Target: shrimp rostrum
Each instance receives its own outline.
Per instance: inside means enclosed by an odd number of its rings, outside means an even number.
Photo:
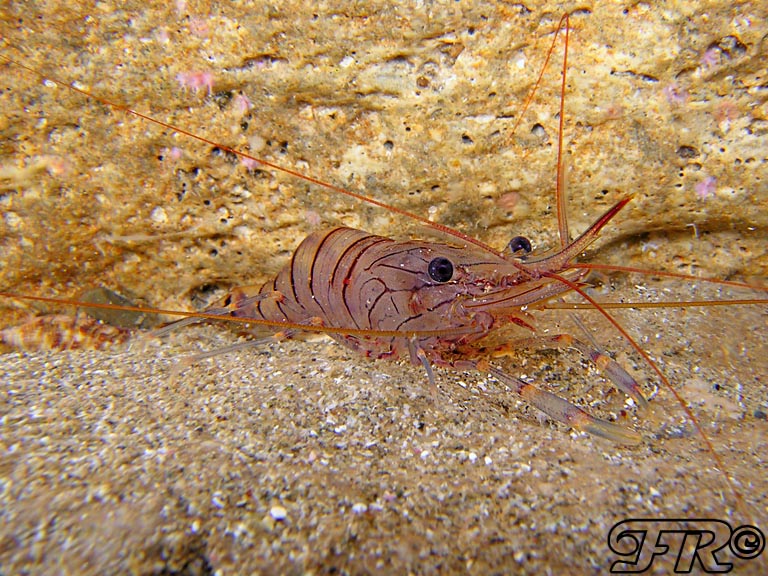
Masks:
[[[453,245],[414,240],[400,241],[344,227],[315,232],[303,240],[288,263],[273,280],[260,287],[235,288],[218,304],[205,312],[211,314],[270,322],[323,327],[339,343],[376,360],[406,358],[425,368],[434,391],[433,366],[488,372],[551,418],[577,429],[625,443],[639,440],[638,435],[622,427],[594,417],[568,401],[513,376],[483,360],[474,359],[480,354],[476,344],[493,330],[510,323],[534,331],[528,307],[578,288],[588,271],[571,266],[578,255],[594,241],[601,230],[630,200],[629,196],[617,203],[576,239],[552,254],[536,257],[527,238],[516,237],[502,253],[455,230],[444,229],[462,242]],[[568,334],[540,337],[534,336],[504,344],[503,348],[574,348],[591,360],[622,391],[640,405],[647,404],[636,381],[612,359]],[[353,327],[355,333],[333,331]],[[190,323],[195,317],[174,323]]]

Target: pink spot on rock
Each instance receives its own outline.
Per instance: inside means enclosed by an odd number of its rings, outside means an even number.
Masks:
[[[234,99],[234,105],[236,109],[241,115],[245,115],[251,110],[253,106],[251,102],[248,97],[242,94],[237,94]]]
[[[706,199],[715,195],[716,185],[716,177],[708,176],[703,180],[695,185],[695,192],[697,197],[701,200]]]
[[[161,27],[156,30],[154,34],[157,41],[162,44],[167,44],[170,40],[170,35],[168,29],[164,27]]]
[[[256,170],[259,166],[259,162],[252,158],[241,156],[240,158],[240,162],[247,170],[251,171]]]
[[[726,132],[730,129],[731,124],[734,120],[738,119],[740,114],[738,106],[732,100],[725,100],[716,106],[713,115],[721,131]]]
[[[322,221],[321,216],[316,212],[308,209],[305,213],[305,218],[308,224],[314,228],[319,227]]]
[[[191,89],[197,92],[203,88],[207,89],[209,95],[211,94],[213,86],[213,75],[211,72],[203,71],[192,71],[190,72],[184,72],[180,73],[176,76],[176,80],[180,83],[182,87]]]
[[[504,194],[496,200],[499,207],[507,212],[512,212],[518,204],[520,200],[520,195],[517,191],[513,191]]]
[[[192,35],[202,38],[204,38],[208,36],[210,32],[208,23],[205,19],[196,17],[190,19],[188,26],[190,31]]]
[[[720,63],[720,49],[712,47],[706,50],[702,56],[701,61],[702,65],[706,68],[713,68]]]
[[[71,165],[64,157],[58,156],[42,156],[41,159],[42,165],[46,165],[47,172],[53,176],[65,176],[71,173]]]
[[[674,82],[673,82],[663,88],[662,92],[670,104],[677,105],[685,104],[688,100],[689,96],[686,90],[680,87]]]
[[[173,162],[176,162],[182,158],[183,152],[181,148],[175,146],[170,148],[164,148],[160,151],[163,158]]]

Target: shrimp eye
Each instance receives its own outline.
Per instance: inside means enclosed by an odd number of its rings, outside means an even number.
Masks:
[[[431,279],[441,283],[448,282],[453,277],[454,268],[451,261],[443,257],[437,257],[430,261],[428,268],[428,273]]]
[[[521,236],[517,236],[512,238],[508,244],[508,250],[514,254],[515,253],[522,250],[527,254],[532,251],[532,246],[530,241],[525,237]]]

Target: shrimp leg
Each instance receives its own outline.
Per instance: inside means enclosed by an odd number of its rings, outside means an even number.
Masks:
[[[589,414],[573,404],[562,398],[549,392],[545,391],[508,374],[500,369],[486,363],[475,364],[476,369],[489,373],[501,382],[507,385],[529,403],[555,420],[563,423],[577,430],[584,431],[617,442],[627,444],[637,444],[642,438],[636,433],[623,427],[595,417]]]
[[[568,334],[560,334],[551,336],[537,337],[516,340],[502,346],[493,351],[493,357],[499,357],[507,355],[511,352],[522,348],[542,350],[547,349],[560,349],[571,348],[576,350],[593,363],[595,367],[607,377],[618,389],[626,394],[642,407],[646,407],[648,403],[643,394],[641,388],[634,378],[629,375],[620,364],[605,354]]]

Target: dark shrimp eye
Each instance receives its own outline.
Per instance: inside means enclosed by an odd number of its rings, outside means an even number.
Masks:
[[[530,241],[525,237],[521,236],[517,236],[512,238],[508,244],[508,248],[510,252],[515,253],[522,250],[527,254],[532,251],[532,246]]]
[[[454,270],[451,261],[443,257],[438,257],[429,262],[428,269],[428,273],[431,279],[441,283],[448,282],[452,278]]]

